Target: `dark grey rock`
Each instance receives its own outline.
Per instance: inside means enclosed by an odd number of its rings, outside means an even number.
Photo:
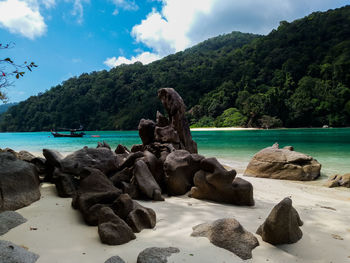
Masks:
[[[220,219],[215,221],[211,223],[206,223],[198,225],[193,228],[193,232],[190,236],[199,237],[207,237],[210,241],[210,242],[219,247],[223,248],[232,252],[244,260],[252,258],[252,250],[259,245],[257,238],[251,233],[245,230],[238,221],[232,218],[228,218],[226,219]]]
[[[143,143],[143,145],[146,145],[151,143],[154,142],[154,138],[155,122],[151,120],[141,119],[138,126],[139,135]]]
[[[8,241],[0,240],[0,263],[32,263],[36,262],[39,257],[39,255],[33,253],[28,251],[27,250]]]
[[[0,214],[0,236],[6,233],[11,229],[16,227],[26,222],[28,220],[23,217],[23,216],[16,212],[12,211],[5,211],[1,213]]]
[[[36,173],[36,169],[34,165],[24,161],[18,160],[12,153],[4,152],[0,154],[0,211],[11,210],[15,210],[21,208],[30,204],[40,198],[39,183],[39,178]]]
[[[295,243],[302,238],[302,230],[298,227],[303,225],[298,213],[292,205],[292,200],[289,198],[285,198],[274,207],[265,221],[258,229],[257,234],[261,236],[264,241],[274,245]]]
[[[181,251],[177,248],[173,247],[164,248],[154,247],[150,247],[152,248],[147,248],[141,252],[138,256],[137,261],[137,263],[168,263],[167,258],[172,255],[171,254],[175,253],[179,253]]]
[[[125,261],[118,256],[114,256],[110,258],[105,261],[104,263],[126,263]]]

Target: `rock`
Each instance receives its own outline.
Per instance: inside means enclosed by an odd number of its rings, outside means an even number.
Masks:
[[[310,156],[298,152],[292,151],[288,149],[279,149],[276,147],[268,147],[255,154],[245,170],[244,175],[247,176],[267,178],[278,179],[293,180],[297,180],[304,181],[313,180],[320,176],[321,165],[314,159]]]
[[[128,242],[136,238],[136,237],[132,230],[121,218],[114,214],[113,210],[108,207],[100,208],[98,224],[98,231],[101,241],[106,244],[111,245],[120,245]]]
[[[274,207],[265,221],[258,229],[257,234],[261,236],[264,241],[274,245],[285,244],[289,244],[297,242],[298,240],[302,238],[302,232],[299,227],[303,225],[298,213],[292,205],[292,200],[289,198],[284,198],[281,202]]]
[[[28,251],[27,250],[8,241],[0,240],[0,262],[3,263],[35,263],[39,257],[39,255],[33,253]]]
[[[185,116],[186,107],[182,99],[178,93],[174,89],[170,88],[163,88],[158,90],[158,96],[167,112],[169,117],[169,121],[171,126],[177,133],[183,146],[184,147],[180,149],[184,149],[192,153],[197,153],[197,144],[193,141],[187,120]]]
[[[121,190],[117,189],[104,173],[97,169],[89,168],[84,168],[81,172],[80,176],[81,178],[79,186],[79,192],[102,192],[115,191],[119,191]]]
[[[74,177],[73,175],[64,173],[62,172],[57,168],[56,167],[53,176],[53,181],[56,187],[57,192],[58,196],[63,197],[73,197],[76,193],[78,182]]]
[[[145,146],[145,152],[146,150],[150,152],[156,156],[156,158],[160,159],[163,163],[165,160],[167,155],[173,151],[175,151],[176,150],[172,144],[166,143],[163,144],[163,143],[156,142]]]
[[[200,168],[200,161],[205,157],[195,154],[191,155],[188,151],[184,150],[177,150],[167,155],[166,159],[164,163],[164,168],[166,176],[165,178],[166,184],[167,193],[170,195],[182,195],[186,193],[190,190],[193,185],[193,179],[194,175]]]
[[[327,182],[324,185],[328,187],[336,187],[341,186],[345,187],[350,188],[350,174],[339,175],[337,174],[332,176],[331,176]]]
[[[199,237],[207,237],[211,243],[219,247],[223,248],[232,252],[244,260],[252,258],[252,250],[259,245],[257,238],[251,233],[245,230],[238,221],[232,218],[226,218],[217,220],[211,223],[206,223],[198,225],[193,228],[193,232],[190,236]]]
[[[165,176],[163,166],[163,162],[150,152],[146,150],[145,152],[144,150],[144,155],[143,159],[144,161],[147,165],[151,173],[158,184],[163,190],[165,187]]]
[[[20,160],[21,160],[25,161],[30,162],[37,157],[27,151],[22,150],[21,152],[20,150],[20,152],[16,154],[16,157]]]
[[[0,213],[0,236],[6,233],[11,229],[16,227],[26,222],[28,220],[23,217],[23,216],[16,212],[12,211],[5,211]],[[1,256],[0,258],[1,260]]]
[[[218,202],[228,203],[238,205],[245,205],[250,206],[254,205],[253,192],[253,187],[251,183],[240,178],[235,178],[236,174],[235,170],[228,171],[218,162],[216,158],[204,158],[200,164],[200,170],[194,174],[194,186],[191,190],[190,196],[194,198],[212,200]]]
[[[123,169],[127,167],[132,167],[137,159],[142,158],[144,156],[143,152],[137,152],[133,153],[130,153],[124,161],[120,166],[120,169]]]
[[[112,182],[114,186],[119,187],[117,188],[122,188],[122,183],[125,182],[130,183],[131,178],[133,174],[132,168],[129,168],[127,167],[120,171],[119,171],[113,175],[109,178]]]
[[[39,179],[36,173],[35,166],[27,162],[19,160],[11,153],[2,152],[0,155],[0,211],[11,210],[16,210],[23,207],[28,205],[40,198],[39,183]]]
[[[63,157],[58,151],[47,149],[43,149],[43,154],[47,161],[47,163],[54,167],[56,167],[60,168],[61,166],[61,162],[63,158]]]
[[[151,120],[141,119],[138,126],[139,135],[142,141],[143,145],[147,145],[154,142],[154,136],[155,126],[155,122]]]
[[[140,204],[130,198],[129,194],[121,194],[119,198],[115,201],[111,207],[115,214],[124,220],[125,220],[128,225],[132,228],[134,232],[139,232],[146,228],[154,228],[156,224],[156,214],[152,209],[141,206]]]
[[[179,147],[180,141],[180,140],[179,136],[177,132],[173,127],[169,126],[164,126],[166,127],[156,127],[155,130],[155,139],[157,142],[166,143],[172,143],[174,146]]]
[[[167,259],[170,255],[174,253],[178,253],[181,251],[177,248],[173,247],[164,248],[154,247],[150,247],[152,248],[147,248],[142,251],[138,256],[137,261],[137,263],[164,263],[168,262]]]
[[[294,151],[294,147],[292,146],[287,146],[283,147],[283,149],[288,149],[286,150]]]
[[[141,144],[136,144],[131,147],[131,152],[140,152],[138,151],[142,152],[144,150],[144,146]]]
[[[61,168],[60,166],[62,172],[69,173],[75,175],[79,175],[83,169],[87,168],[92,168],[97,169],[107,175],[114,172],[118,170],[119,166],[115,155],[112,151],[104,147],[100,148],[91,148],[85,147],[67,156],[61,160]]]
[[[125,261],[118,256],[114,256],[110,258],[105,261],[104,263],[126,263]]]
[[[117,154],[128,154],[131,152],[127,149],[128,148],[124,146],[120,144],[119,144],[116,149],[115,152]]]
[[[109,144],[104,141],[101,143],[102,142],[98,142],[97,148],[106,148],[110,150],[111,150],[111,148]]]
[[[142,192],[149,198],[158,201],[164,201],[164,199],[161,195],[161,189],[149,170],[147,165],[146,164],[143,160],[137,160],[134,166],[134,176],[136,180],[138,186],[141,191]]]
[[[162,114],[158,111],[157,110],[156,117],[156,126],[160,127],[164,127],[169,125],[170,124],[168,119]]]

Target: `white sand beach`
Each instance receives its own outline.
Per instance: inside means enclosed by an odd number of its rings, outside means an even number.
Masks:
[[[104,263],[110,256],[118,255],[127,262],[132,263],[136,262],[138,254],[147,247],[165,247],[172,246],[180,248],[180,253],[174,254],[168,258],[168,262],[220,263],[237,262],[333,262],[350,262],[350,228],[349,224],[350,206],[350,190],[341,188],[333,189],[319,186],[315,181],[306,183],[268,179],[243,177],[254,185],[255,207],[242,207],[199,200],[183,196],[166,198],[165,202],[139,202],[143,205],[154,209],[157,215],[157,224],[154,230],[144,230],[136,235],[136,239],[126,244],[118,246],[109,246],[101,243],[97,232],[97,228],[85,225],[79,212],[71,208],[71,198],[59,198],[53,185],[44,184],[41,188],[42,198],[28,207],[16,211],[29,220],[5,234],[0,238],[28,248],[32,252],[41,255],[36,263]],[[261,245],[254,249],[252,259],[244,261],[232,253],[211,244],[207,238],[199,238],[191,237],[192,227],[201,223],[213,221],[222,218],[235,218],[249,231],[254,233],[263,222],[273,207],[286,196],[291,196],[294,205],[304,223],[302,227],[303,235],[302,239],[294,244],[278,246],[271,245],[261,240],[260,236],[256,235]]]

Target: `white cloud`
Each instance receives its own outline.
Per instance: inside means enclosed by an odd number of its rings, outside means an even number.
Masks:
[[[162,7],[160,11],[155,9],[151,12],[138,24],[133,27],[131,34],[137,42],[145,45],[150,48],[153,55],[160,58],[175,52],[183,50],[209,38],[222,34],[237,31],[262,34],[266,34],[278,26],[281,20],[291,21],[309,14],[314,11],[321,11],[345,5],[347,0],[267,0],[167,0],[162,0]],[[131,60],[122,57],[114,60],[122,59]]]
[[[114,57],[108,58],[104,61],[104,64],[111,68],[124,64],[132,64],[136,62],[140,62],[144,64],[148,64],[156,60],[160,59],[161,58],[157,55],[149,52],[144,52],[136,56],[134,56],[129,59],[125,58],[127,57],[119,56],[118,58]]]
[[[119,9],[121,9],[129,11],[135,11],[139,9],[139,7],[136,3],[135,0],[109,0],[113,2],[116,7],[113,13],[113,15],[117,15],[119,13]]]
[[[78,24],[82,24],[83,22],[84,10],[83,5],[84,3],[88,3],[91,1],[87,0],[70,0],[73,1],[73,10],[71,12],[72,15],[77,17],[77,22]]]
[[[0,2],[0,26],[8,30],[12,33],[19,34],[31,39],[33,39],[42,35],[46,32],[47,27],[42,16],[39,11],[39,5],[37,1],[32,1],[6,0]]]

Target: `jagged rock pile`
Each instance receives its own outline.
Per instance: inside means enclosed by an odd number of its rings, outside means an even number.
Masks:
[[[121,144],[113,152],[107,143],[98,143],[97,148],[84,148],[64,157],[57,151],[44,149],[46,177],[43,179],[56,185],[58,195],[62,197],[73,197],[72,206],[80,211],[87,225],[97,225],[101,241],[108,244],[120,244],[125,243],[135,238],[134,232],[139,232],[145,228],[154,228],[156,221],[156,215],[153,210],[142,206],[132,199],[145,199],[159,201],[164,201],[162,194],[175,195],[183,195],[192,189],[191,197],[241,205],[254,205],[252,184],[242,179],[235,177],[236,171],[228,171],[214,158],[206,158],[197,153],[197,145],[192,139],[190,131],[185,115],[185,106],[183,100],[175,90],[168,88],[158,90],[158,96],[162,102],[168,114],[168,118],[157,112],[157,121],[142,119],[139,124],[139,134],[142,141],[141,145],[135,145],[129,150]]]
[[[281,150],[276,142],[272,147],[268,147],[263,149],[254,155],[252,159],[249,163],[244,173],[245,176],[279,179],[292,180],[307,181],[316,179],[320,176],[321,164],[316,160],[310,156],[299,152],[295,152],[291,146],[287,146],[282,149]]]

